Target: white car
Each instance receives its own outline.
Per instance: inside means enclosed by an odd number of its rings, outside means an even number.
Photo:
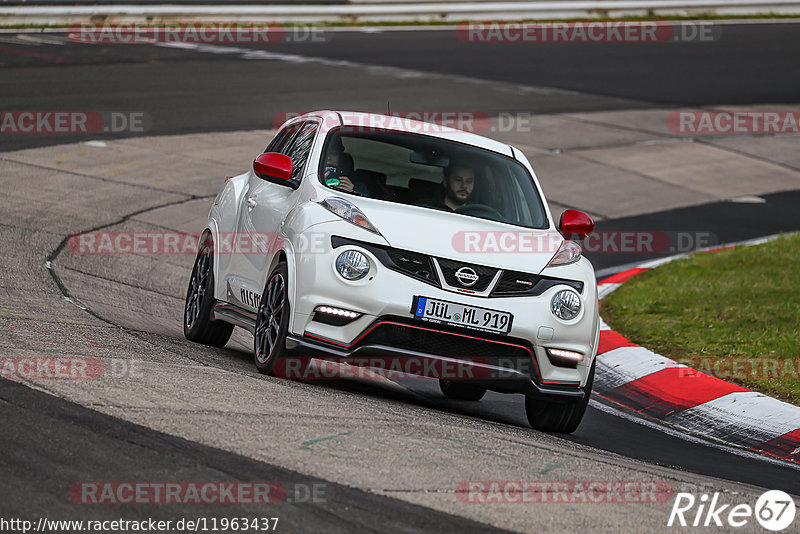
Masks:
[[[227,179],[212,205],[190,281],[184,315],[184,329],[187,339],[220,347],[227,342],[235,325],[253,332],[255,364],[260,372],[301,379],[318,363],[440,379],[441,392],[448,398],[477,401],[489,390],[525,394],[527,418],[535,429],[570,433],[580,424],[591,392],[599,331],[598,298],[593,268],[575,241],[592,233],[594,223],[586,213],[567,209],[556,226],[531,166],[520,150],[481,136],[426,123],[369,113],[318,111],[288,120],[246,174]]]

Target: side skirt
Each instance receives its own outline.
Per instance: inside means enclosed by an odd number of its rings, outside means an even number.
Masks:
[[[213,320],[221,320],[243,328],[252,333],[255,333],[255,313],[230,303],[217,300],[212,308]]]

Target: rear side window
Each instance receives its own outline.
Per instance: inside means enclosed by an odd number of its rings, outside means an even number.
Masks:
[[[293,167],[292,180],[299,181],[302,177],[314,139],[318,129],[318,121],[306,121],[299,125],[297,133],[289,146],[283,152],[291,158],[293,163]]]
[[[285,151],[288,146],[297,132],[300,125],[296,123],[285,128],[281,131],[278,134],[270,143],[264,152],[276,152],[285,154]]]

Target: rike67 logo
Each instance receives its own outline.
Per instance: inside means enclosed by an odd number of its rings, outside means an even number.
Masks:
[[[721,504],[720,499],[720,493],[716,492],[711,496],[703,493],[698,499],[691,493],[677,493],[668,521],[666,526],[695,527],[728,527],[739,528],[749,524],[753,518],[765,529],[776,532],[783,531],[793,524],[796,512],[796,505],[791,496],[781,490],[771,490],[762,494],[757,500],[754,507],[747,503],[737,504]]]

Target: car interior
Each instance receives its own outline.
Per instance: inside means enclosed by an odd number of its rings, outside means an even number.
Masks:
[[[543,228],[546,224],[545,212],[539,196],[526,170],[517,162],[510,158],[448,140],[437,140],[414,134],[395,132],[372,132],[332,133],[326,141],[325,162],[328,148],[340,142],[345,147],[339,158],[339,174],[350,178],[357,189],[351,194],[434,209],[442,209],[440,200],[444,194],[443,181],[446,167],[451,160],[467,162],[475,172],[474,190],[469,203],[457,209],[456,213],[532,228]]]

